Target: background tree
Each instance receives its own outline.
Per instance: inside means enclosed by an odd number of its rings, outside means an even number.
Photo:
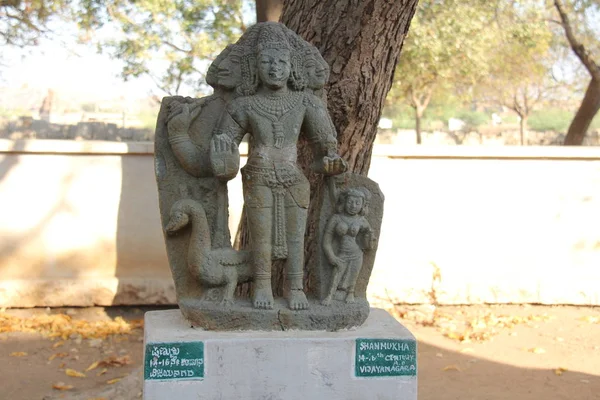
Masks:
[[[493,33],[490,27],[495,11],[490,1],[481,0],[422,0],[419,4],[401,56],[396,71],[394,85],[389,97],[389,102],[406,101],[414,110],[416,136],[416,143],[421,145],[422,118],[433,96],[444,96],[451,92],[458,93],[460,87],[471,86],[488,74],[489,55],[492,51]]]
[[[178,94],[184,84],[199,91],[204,83],[204,73],[210,61],[229,43],[234,42],[245,29],[242,13],[242,2],[223,0],[190,0],[167,2],[151,0],[140,0],[135,2],[123,1],[98,3],[104,7],[97,10],[95,19],[81,19],[92,29],[108,24],[119,32],[108,39],[94,39],[99,49],[124,62],[122,77],[126,80],[144,75],[150,76],[158,88],[168,95]]]
[[[569,127],[564,145],[581,145],[592,122],[600,107],[600,68],[599,64],[600,50],[600,42],[598,38],[600,34],[598,27],[593,28],[593,20],[598,21],[600,10],[600,4],[593,0],[574,0],[568,1],[554,0],[553,4],[558,14],[568,45],[588,72],[591,78],[586,90],[582,101]]]
[[[493,48],[488,59],[489,67],[488,73],[477,89],[479,99],[487,103],[509,108],[519,116],[520,143],[524,146],[528,119],[535,107],[539,105],[552,90],[556,83],[552,82],[550,71],[554,61],[551,57],[552,34],[543,17],[543,10],[536,7],[528,7],[524,3],[516,4],[505,3],[497,8],[495,20],[489,30],[494,32]]]

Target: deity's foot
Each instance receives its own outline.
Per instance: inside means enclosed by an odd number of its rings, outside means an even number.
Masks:
[[[293,310],[303,310],[308,309],[308,301],[305,294],[303,290],[299,289],[291,289],[288,300],[289,308]]]
[[[327,306],[329,306],[330,305],[332,300],[332,296],[330,295],[329,294],[326,298],[321,301],[321,304]]]
[[[346,297],[345,302],[348,303],[354,303],[355,301],[354,293],[353,292],[349,292]]]
[[[224,307],[228,307],[233,306],[234,302],[233,299],[225,298],[220,301],[220,305]]]
[[[274,301],[271,286],[270,280],[267,282],[255,282],[255,285],[253,297],[253,304],[254,308],[263,309],[272,309]]]
[[[347,297],[347,293],[344,289],[338,288],[335,294],[334,295],[334,299],[340,301],[344,301]]]

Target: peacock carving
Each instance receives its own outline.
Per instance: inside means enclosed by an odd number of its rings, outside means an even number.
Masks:
[[[191,199],[182,199],[175,202],[171,208],[169,216],[169,221],[165,229],[169,235],[173,235],[191,223],[191,231],[188,252],[187,266],[192,276],[205,287],[223,287],[223,303],[228,304],[233,303],[234,294],[237,284],[251,280],[252,273],[249,261],[249,252],[242,250],[238,251],[228,247],[220,248],[211,248],[211,236],[208,222],[204,208],[199,202]]]

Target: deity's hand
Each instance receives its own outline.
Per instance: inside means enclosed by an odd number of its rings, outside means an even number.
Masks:
[[[341,258],[336,256],[333,256],[329,258],[329,261],[332,266],[336,268],[342,269],[345,267],[345,263]]]
[[[240,160],[239,148],[227,135],[219,134],[214,136],[211,141],[210,158],[211,167],[216,177],[222,180],[227,181],[233,179],[236,175],[239,168]]]
[[[366,249],[373,249],[376,247],[377,243],[377,239],[374,231],[370,228],[366,230],[364,238],[365,248]]]
[[[169,110],[167,118],[167,127],[168,135],[171,136],[188,134],[189,128],[192,122],[199,114],[202,108],[200,104],[183,104],[177,101],[175,101],[169,104]]]
[[[323,173],[326,175],[337,175],[346,172],[348,168],[348,164],[339,155],[334,153],[323,157],[322,161]]]

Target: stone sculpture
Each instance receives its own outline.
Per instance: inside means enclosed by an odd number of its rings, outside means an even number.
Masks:
[[[364,177],[346,173],[347,164],[337,153],[336,131],[327,111],[323,90],[330,69],[317,50],[283,25],[276,23],[262,23],[249,28],[236,44],[228,46],[212,63],[207,74],[207,83],[215,89],[213,95],[200,99],[168,97],[163,100],[157,123],[155,159],[161,214],[169,258],[181,311],[193,324],[208,329],[337,329],[360,325],[368,315],[369,307],[366,297],[366,284],[373,264],[375,236],[380,224],[383,198],[376,184]],[[304,238],[310,195],[308,181],[297,163],[297,144],[301,133],[309,140],[314,156],[313,170],[325,176],[335,193],[337,185],[343,198],[354,198],[363,192],[361,211],[365,210],[369,193],[375,201],[370,203],[377,211],[369,221],[366,215],[359,215],[361,240],[366,240],[359,252],[339,245],[349,240],[320,226],[318,239],[327,243],[323,248],[330,259],[321,254],[318,263],[304,271]],[[244,250],[234,250],[230,242],[227,183],[240,172],[240,144],[247,133],[249,137],[248,159],[241,171],[245,207],[250,235],[250,247]],[[273,297],[271,271],[273,260],[284,260],[287,285],[286,302]],[[320,204],[321,219],[338,225],[355,219],[353,207],[341,208],[342,214],[334,212],[330,199]],[[251,299],[234,298],[236,284],[248,281],[253,285]],[[314,289],[305,294],[304,282],[307,272],[315,277]],[[346,293],[343,301],[336,301],[338,288]],[[347,189],[348,183],[364,189]]]
[[[330,305],[335,292],[340,292],[342,299],[349,303],[355,301],[354,292],[357,279],[363,264],[363,250],[369,250],[375,247],[375,235],[369,223],[365,217],[368,213],[368,206],[371,194],[367,189],[361,187],[346,189],[337,196],[336,213],[330,218],[325,230],[322,243],[324,252],[333,269],[329,292],[321,304]]]

